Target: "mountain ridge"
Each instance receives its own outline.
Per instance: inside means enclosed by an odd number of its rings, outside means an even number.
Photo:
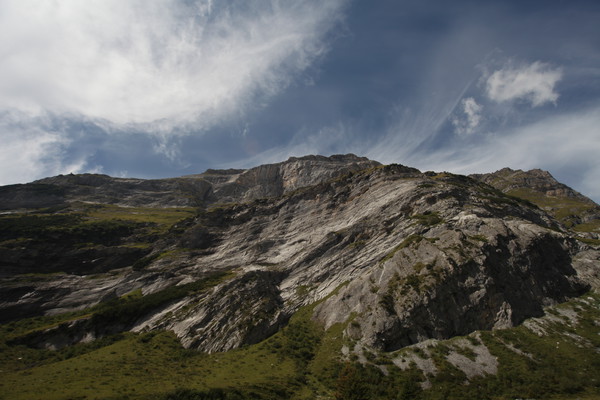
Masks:
[[[103,176],[49,178],[33,185],[63,185],[61,206],[48,202],[45,209],[5,214],[0,219],[4,232],[0,246],[2,296],[0,307],[5,322],[21,315],[63,315],[66,311],[86,313],[48,329],[37,330],[18,340],[33,346],[58,349],[124,332],[172,331],[184,347],[210,353],[224,352],[260,343],[286,329],[297,313],[311,306],[310,321],[325,330],[340,329],[339,335],[347,342],[338,352],[364,360],[371,351],[389,353],[433,339],[444,340],[482,330],[511,328],[532,317],[543,317],[545,308],[600,288],[597,206],[585,202],[586,221],[570,226],[552,214],[561,207],[543,209],[531,201],[502,192],[522,188],[526,178],[504,188],[487,185],[493,175],[467,177],[448,173],[424,172],[401,165],[385,165],[352,155],[330,157],[308,156],[246,170],[207,171],[199,175],[158,182],[117,181],[115,190]],[[21,186],[0,190],[0,198],[16,202],[26,190]],[[139,191],[122,202],[109,202],[125,188]],[[539,181],[552,176],[529,171]],[[180,195],[188,201],[194,192],[193,203],[178,203]],[[556,198],[569,197],[568,192],[555,192]],[[506,180],[506,169],[498,174]]]

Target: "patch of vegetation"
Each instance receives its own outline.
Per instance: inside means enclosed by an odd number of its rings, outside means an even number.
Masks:
[[[282,344],[281,348],[284,353],[291,358],[303,368],[315,357],[316,350],[322,339],[322,332],[314,322],[307,318],[298,318],[292,320],[282,331]]]
[[[437,180],[445,180],[453,178],[457,176],[453,174],[448,172],[441,172],[439,173],[435,173],[432,175],[431,176],[432,179]]]
[[[411,348],[412,351],[413,352],[418,356],[423,359],[427,359],[428,357],[428,353],[425,352],[422,348],[418,347],[415,347]]]
[[[335,391],[332,398],[338,400],[359,400],[382,399],[398,399],[402,400],[417,399],[423,393],[419,383],[424,380],[421,371],[416,368],[415,364],[411,364],[408,370],[402,371],[397,368],[390,368],[385,375],[380,369],[368,364],[364,365],[347,362],[340,369],[335,382]]]
[[[482,344],[481,343],[475,336],[471,335],[470,335],[465,338],[474,346],[478,346]]]
[[[411,219],[416,220],[419,224],[427,226],[434,226],[444,222],[443,218],[441,218],[437,212],[426,212],[423,214],[415,214],[410,217]]]
[[[486,195],[480,195],[479,197],[482,199],[487,201],[497,206],[512,205],[517,205],[518,203],[513,199],[503,195],[502,196]]]
[[[379,301],[379,303],[383,309],[387,311],[389,315],[390,314],[395,314],[395,300],[393,294],[389,291],[382,295],[382,296]]]
[[[297,295],[301,297],[304,296],[310,292],[311,286],[309,285],[300,285],[298,286],[297,286],[295,291]]]
[[[421,272],[424,269],[431,271],[433,270],[435,265],[435,261],[431,262],[426,264],[422,262],[417,262],[417,263],[413,265],[413,269],[417,274]]]
[[[288,398],[290,393],[283,389],[278,389],[265,385],[246,388],[233,389],[229,388],[212,388],[207,390],[179,389],[162,396],[159,400],[238,400],[251,399],[262,400]]]
[[[422,240],[426,238],[420,235],[410,235],[379,261],[381,262],[385,262],[391,259],[397,252],[414,244],[418,243]]]
[[[0,216],[0,241],[17,238],[26,238],[45,239],[50,238],[52,234],[63,229],[67,229],[79,225],[83,218],[82,214],[51,214],[47,215],[25,214],[12,214]]]
[[[135,270],[138,271],[143,269],[149,265],[161,255],[161,253],[155,253],[150,255],[149,255],[142,258],[138,260],[134,263],[132,267],[134,271]]]
[[[457,348],[453,341],[441,341],[425,350],[415,347],[410,349],[418,358],[433,359],[438,373],[425,377],[414,362],[405,370],[395,367],[384,354],[372,353],[367,364],[362,365],[354,361],[345,362],[339,355],[342,345],[353,346],[342,336],[346,324],[336,324],[326,331],[311,319],[315,304],[303,308],[292,317],[288,326],[263,342],[225,353],[207,354],[183,349],[173,333],[159,331],[142,334],[127,333],[81,347],[75,346],[56,352],[6,345],[5,337],[78,317],[73,314],[12,323],[0,326],[0,358],[2,373],[0,392],[7,399],[55,399],[82,398],[143,400],[148,399],[176,400],[203,399],[346,399],[460,400],[464,399],[503,400],[520,398],[571,399],[592,399],[600,397],[600,383],[596,373],[600,368],[600,357],[593,349],[600,347],[600,338],[596,321],[600,320],[600,295],[589,294],[564,305],[579,311],[579,321],[568,334],[580,336],[587,341],[585,346],[564,333],[565,322],[554,322],[546,327],[549,334],[541,337],[522,327],[480,333],[482,344],[473,336],[464,337],[475,345],[485,344],[499,362],[498,374],[471,378],[469,383],[461,371],[445,359],[452,350],[474,359],[471,349]],[[133,300],[141,296],[138,291],[125,296]],[[423,389],[420,384],[427,378],[431,388]],[[386,374],[376,365],[385,365]],[[507,343],[521,352],[511,350]]]
[[[365,240],[358,240],[354,242],[353,242],[348,245],[349,248],[362,248],[366,245],[367,241]]]
[[[104,220],[109,219],[129,220],[139,222],[150,222],[158,224],[171,225],[183,219],[197,215],[197,210],[192,207],[171,208],[165,207],[126,207],[114,205],[103,204],[85,205],[87,217],[91,219],[100,219]]]
[[[458,353],[466,357],[472,361],[476,361],[477,355],[470,347],[462,346],[453,346],[453,349]]]
[[[404,294],[408,293],[408,288],[411,288],[417,292],[417,293],[420,292],[421,284],[421,280],[419,276],[415,274],[410,274],[412,275],[408,275],[405,279],[405,285],[402,289],[401,293],[404,295]]]
[[[388,284],[388,289],[385,295],[380,299],[380,303],[388,312],[392,313],[394,302],[394,295],[399,289],[402,296],[406,295],[411,289],[419,293],[423,284],[423,277],[416,273],[401,277],[396,273],[390,280]],[[421,268],[430,267],[422,264]]]
[[[575,237],[577,240],[592,246],[600,246],[600,239],[593,239],[589,238]]]
[[[231,209],[240,204],[237,203],[217,203],[219,204],[215,204],[211,207],[206,210],[207,213],[219,213],[231,211]]]
[[[505,193],[498,189],[494,187],[481,182],[477,182],[478,196],[482,199],[488,200],[497,205],[523,205],[532,208],[539,208],[535,203],[530,201],[529,199],[516,196],[510,193]]]
[[[544,193],[532,189],[524,188],[512,189],[507,192],[511,195],[526,200],[537,205],[558,220],[565,226],[579,232],[600,232],[600,220],[593,220],[590,222],[582,222],[580,217],[596,210],[597,206],[590,202],[577,198],[558,196],[548,196]]]
[[[70,238],[77,238],[77,243],[85,243],[109,245],[118,245],[123,237],[133,234],[138,226],[132,222],[117,220],[105,220],[103,221],[93,221],[87,222],[64,229],[63,231],[66,236]]]
[[[572,229],[577,232],[584,232],[582,233],[591,232],[600,233],[600,219],[596,219],[590,222],[580,223],[575,223],[572,225]]]
[[[470,235],[469,238],[473,240],[482,242],[484,243],[488,243],[488,240],[486,236],[482,235]]]
[[[114,205],[95,205],[92,207],[87,208],[86,217],[87,221],[91,222],[96,221],[128,221],[146,225],[151,228],[153,233],[165,233],[175,224],[185,219],[193,217],[197,215],[197,210],[191,207],[175,208],[132,207],[122,207]]]
[[[150,236],[166,232],[173,224],[195,215],[196,211],[191,208],[170,209],[166,208],[121,207],[112,205],[84,204],[76,204],[69,208],[62,207],[59,211],[53,210],[48,210],[32,213],[11,214],[0,216],[0,242],[9,240],[26,239],[39,242],[56,243],[63,247],[77,245],[92,246],[96,244],[100,244],[109,246],[119,244],[123,238],[136,234],[143,236]],[[146,243],[137,243],[141,246]]]

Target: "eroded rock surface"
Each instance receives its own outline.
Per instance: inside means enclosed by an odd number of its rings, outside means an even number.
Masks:
[[[362,345],[388,351],[430,339],[443,339],[477,330],[512,326],[529,317],[543,315],[543,307],[581,294],[598,284],[598,249],[581,242],[544,211],[527,202],[510,197],[475,179],[449,174],[424,173],[401,165],[383,166],[363,158],[347,156],[293,158],[285,162],[244,170],[211,171],[173,181],[178,189],[184,180],[197,190],[200,207],[197,216],[178,223],[143,252],[143,264],[130,261],[114,270],[90,271],[89,276],[58,273],[33,279],[7,272],[2,281],[1,311],[5,315],[39,311],[47,314],[88,307],[139,289],[146,296],[198,281],[215,272],[228,272],[227,278],[209,289],[185,292],[185,296],[173,297],[129,321],[118,329],[141,331],[156,329],[172,329],[185,346],[211,352],[228,350],[263,340],[281,328],[300,307],[319,301],[312,317],[326,328],[336,323],[347,324],[344,334]],[[151,185],[154,194],[114,195],[128,200],[152,205],[162,189]],[[179,203],[176,191],[168,191],[163,207]],[[104,177],[87,182],[93,188],[103,187]],[[94,201],[102,201],[103,196],[88,188]],[[145,187],[143,183],[120,182],[138,188]],[[81,202],[84,188],[75,197]]]

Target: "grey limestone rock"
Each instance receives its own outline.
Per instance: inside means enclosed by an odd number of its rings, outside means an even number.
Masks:
[[[135,203],[171,205],[179,204],[178,193],[188,193],[195,187],[198,202],[205,205],[195,218],[181,223],[153,245],[142,268],[125,267],[90,279],[61,274],[38,281],[10,275],[1,280],[0,311],[13,314],[26,310],[53,313],[86,307],[140,288],[145,295],[193,282],[216,271],[228,271],[229,277],[209,290],[191,293],[161,304],[120,329],[139,331],[171,329],[185,346],[210,352],[223,351],[261,341],[280,329],[299,308],[320,301],[314,310],[313,319],[327,328],[338,322],[346,325],[344,335],[362,345],[388,351],[430,339],[443,339],[477,330],[513,326],[530,317],[543,315],[543,307],[598,287],[599,249],[575,240],[572,233],[559,225],[549,214],[527,202],[509,197],[476,179],[450,174],[425,173],[400,165],[385,165],[350,155],[330,157],[308,156],[246,170],[215,170],[165,183],[119,182],[139,194],[122,194],[117,197]],[[86,195],[101,201],[106,198],[94,191],[114,178],[85,177],[84,181],[92,187]],[[66,186],[66,191],[81,199],[84,192]],[[159,201],[162,189],[170,194]]]

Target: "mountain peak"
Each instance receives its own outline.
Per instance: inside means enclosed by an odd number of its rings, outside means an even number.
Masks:
[[[507,168],[503,168],[495,172],[484,174],[473,174],[469,176],[489,184],[507,193],[521,189],[533,190],[542,193],[547,196],[567,197],[576,198],[582,201],[593,203],[593,201],[564,184],[557,181],[548,171],[540,169],[533,169],[526,171]]]
[[[245,170],[236,174],[232,172],[227,179],[217,179],[206,174],[197,175],[208,180],[213,184],[213,196],[212,201],[225,203],[227,202],[246,201],[259,198],[276,197],[304,187],[315,185],[348,173],[382,165],[378,162],[372,161],[365,157],[359,157],[353,154],[333,155],[328,157],[319,155],[311,155],[300,157],[291,157],[286,161],[270,164],[265,164]]]
[[[7,341],[1,342],[7,361],[23,350],[26,358],[41,348],[58,349],[75,345],[74,353],[97,347],[82,343],[96,340],[99,347],[114,340],[122,350],[129,339],[141,346],[160,347],[164,336],[170,336],[169,360],[177,340],[185,348],[236,358],[244,349],[226,356],[222,352],[254,345],[272,354],[257,362],[270,365],[269,372],[280,368],[285,357],[300,357],[288,365],[306,366],[319,349],[327,347],[325,363],[354,359],[369,366],[422,370],[424,379],[434,379],[415,352],[409,357],[404,348],[429,350],[429,342],[467,335],[474,338],[478,330],[507,329],[544,314],[544,307],[600,288],[600,228],[595,221],[557,220],[553,215],[594,214],[594,206],[545,193],[560,185],[545,170],[519,171],[507,169],[470,178],[449,173],[425,172],[399,165],[385,165],[353,155],[297,157],[244,170],[210,170],[195,176],[159,180],[120,179],[97,175],[66,176],[26,185],[0,188],[0,203],[3,207],[18,206],[0,214],[0,323],[13,321]],[[504,191],[528,196],[545,209]],[[435,356],[451,362],[447,349]],[[474,364],[484,362],[474,357],[462,357]],[[545,212],[548,203],[560,213]],[[477,339],[479,349],[491,342]],[[466,375],[457,375],[462,389]],[[33,323],[19,319],[39,316]],[[51,199],[60,206],[47,207]],[[300,384],[296,374],[292,386]],[[118,353],[116,365],[123,365]]]

